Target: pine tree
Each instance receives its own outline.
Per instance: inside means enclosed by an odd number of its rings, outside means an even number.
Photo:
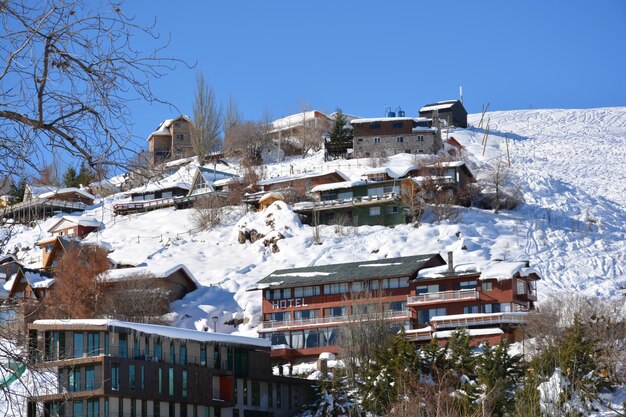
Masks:
[[[76,169],[73,167],[69,167],[66,171],[63,176],[63,183],[65,187],[77,187],[78,185],[78,181]]]
[[[345,116],[341,111],[341,109],[337,109],[337,112],[335,118],[335,123],[329,137],[330,142],[334,144],[347,143],[352,143],[353,139],[353,135],[352,130],[347,126],[348,122]]]
[[[26,188],[26,183],[25,179],[21,178],[20,179],[16,186],[15,182],[12,182],[10,186],[9,195],[11,198],[13,204],[18,203],[23,201]]]
[[[94,171],[90,168],[83,162],[81,165],[79,172],[76,178],[76,187],[82,186],[86,187],[92,182],[93,182],[96,176]]]

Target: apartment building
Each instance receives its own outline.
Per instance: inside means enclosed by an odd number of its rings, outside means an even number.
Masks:
[[[29,354],[42,368],[55,374],[58,383],[28,399],[28,417],[44,416],[187,417],[284,417],[294,415],[302,403],[307,402],[310,389],[307,381],[280,376],[273,376],[270,364],[270,342],[263,339],[111,320],[38,320],[29,326]]]
[[[511,341],[519,338],[519,327],[524,324],[526,314],[533,309],[536,298],[536,282],[540,276],[525,262],[494,262],[481,267],[471,264],[454,265],[450,254],[447,264],[439,253],[386,259],[278,270],[258,282],[254,289],[262,291],[262,307],[263,319],[258,330],[260,337],[270,340],[272,345],[272,359],[277,363],[294,363],[306,359],[311,360],[323,352],[339,353],[337,347],[343,329],[352,324],[372,320],[384,320],[389,322],[391,331],[403,330],[409,339],[418,342],[426,342],[435,337],[444,341],[455,328],[464,327],[469,328],[476,342],[485,340],[491,343],[504,337]]]
[[[150,163],[154,165],[176,159],[186,158],[194,155],[193,147],[191,141],[191,127],[193,123],[189,117],[182,115],[173,119],[168,119],[161,123],[155,131],[151,133],[147,139],[149,145]]]

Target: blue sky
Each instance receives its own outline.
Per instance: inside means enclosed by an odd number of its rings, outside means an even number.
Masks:
[[[246,118],[258,119],[266,107],[276,118],[298,112],[302,103],[318,110],[332,112],[339,106],[347,113],[368,117],[382,115],[385,106],[402,107],[408,115],[415,115],[424,103],[458,97],[459,85],[463,85],[464,103],[470,113],[480,112],[483,104],[490,103],[490,110],[541,108],[585,108],[626,105],[626,1],[458,1],[438,2],[416,1],[352,1],[330,2],[270,1],[189,1],[177,3],[154,0],[129,2],[124,8],[141,22],[149,22],[156,16],[157,29],[163,37],[172,36],[168,54],[197,65],[191,70],[182,66],[153,84],[155,93],[177,106],[180,112],[190,115],[196,71],[202,71],[222,100],[233,94]],[[164,119],[178,113],[167,106],[136,103],[133,107],[136,135],[144,139]]]

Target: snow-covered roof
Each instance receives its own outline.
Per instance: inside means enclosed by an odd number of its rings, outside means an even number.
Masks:
[[[286,129],[301,125],[302,125],[305,120],[311,120],[315,118],[321,118],[330,119],[327,115],[323,113],[316,110],[312,110],[310,111],[302,112],[284,117],[271,122],[273,130],[271,131],[277,131]]]
[[[193,176],[192,172],[195,173],[196,169],[187,166],[183,166],[174,173],[159,180],[151,180],[145,185],[134,188],[129,191],[130,194],[142,194],[178,188],[186,190],[190,190],[192,186]]]
[[[344,189],[348,189],[353,187],[367,184],[368,182],[364,180],[353,180],[349,181],[344,181],[332,183],[325,184],[321,184],[316,186],[311,189],[311,192],[321,192],[333,190]]]
[[[420,109],[420,112],[438,110],[442,110],[451,108],[458,100],[448,100],[444,101],[441,101],[436,103],[428,104]]]
[[[351,124],[357,124],[366,123],[379,122],[398,121],[396,122],[405,121],[410,121],[412,122],[416,119],[412,117],[379,117],[377,118],[367,118],[355,119],[350,121]]]
[[[48,275],[32,271],[26,270],[24,272],[24,276],[29,285],[33,288],[50,288],[55,281],[56,280]]]
[[[10,254],[6,254],[4,255],[0,255],[0,264],[4,263],[8,261],[17,261],[17,259],[15,255]]]
[[[228,184],[236,182],[241,182],[242,178],[237,176],[233,176],[233,177],[221,179],[217,180],[213,182],[213,185],[217,187],[222,186],[228,185]]]
[[[248,345],[271,348],[271,340],[266,339],[220,333],[206,332],[188,329],[159,325],[137,323],[106,319],[74,319],[72,320],[36,320],[33,324],[36,326],[58,326],[62,327],[89,326],[123,328],[147,334],[152,334],[175,339],[183,339],[204,342],[231,343],[235,344]]]
[[[229,180],[237,175],[217,170],[213,170],[212,168],[198,167],[194,176],[194,183],[196,180],[198,175],[202,176],[206,183],[210,184],[214,184],[218,181],[223,180]]]
[[[200,285],[189,269],[184,264],[179,264],[169,267],[149,265],[144,264],[136,267],[116,269],[109,270],[99,275],[98,279],[105,282],[118,282],[136,279],[155,278],[165,278],[182,269],[198,287]]]
[[[535,269],[528,267],[527,262],[523,261],[514,262],[496,261],[483,266],[480,279],[499,279],[497,280],[509,279],[518,274],[523,277],[527,277],[531,274],[539,275]]]
[[[448,265],[441,265],[443,266],[438,266],[424,269],[420,271],[417,276],[417,279],[428,279],[441,278],[447,276],[448,270]],[[453,273],[456,275],[476,274],[480,271],[479,267],[474,264],[468,263],[466,264],[458,264],[453,266]]]
[[[386,174],[392,178],[400,178],[406,176],[410,171],[419,169],[414,165],[409,165],[407,166],[390,166],[373,168],[366,171],[361,174],[365,176],[381,174]]]
[[[58,187],[54,189],[43,193],[38,195],[37,198],[47,199],[52,198],[58,195],[64,194],[75,193],[79,194],[88,199],[94,200],[95,196],[83,189],[73,187],[63,188],[58,188]]]
[[[497,335],[504,334],[503,330],[499,328],[484,328],[480,329],[466,329],[470,337],[482,336]],[[450,338],[454,331],[453,329],[449,331],[441,331],[433,332],[432,337],[434,338],[443,339]]]
[[[438,128],[434,127],[428,127],[420,126],[416,126],[412,128],[412,132],[414,133],[421,132],[436,132]]]
[[[169,128],[174,121],[182,119],[190,123],[192,123],[191,119],[188,116],[182,115],[172,119],[167,119],[161,123],[159,125],[155,131],[151,133],[147,139],[148,141],[153,136],[166,135],[170,135]]]
[[[312,172],[299,175],[286,176],[269,178],[262,180],[257,183],[260,185],[268,185],[295,180],[318,177],[334,173],[338,175],[346,181],[350,181],[350,178],[339,170],[334,171],[318,172]]]
[[[92,217],[70,216],[64,216],[52,226],[48,230],[50,233],[56,230],[61,229],[65,227],[76,226],[99,228],[102,226],[101,222]]]

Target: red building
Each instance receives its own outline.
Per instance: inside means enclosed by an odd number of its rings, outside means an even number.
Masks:
[[[258,331],[261,337],[272,340],[272,358],[276,361],[296,362],[302,359],[313,359],[323,352],[338,353],[337,344],[342,328],[356,322],[385,319],[393,330],[404,329],[408,338],[417,342],[427,342],[433,337],[445,340],[451,330],[461,327],[468,328],[476,341],[485,340],[493,342],[506,336],[511,342],[519,338],[519,327],[524,323],[527,312],[534,308],[536,297],[535,281],[540,277],[526,262],[495,262],[482,268],[468,264],[453,266],[451,252],[447,263],[439,254],[430,254],[370,261],[278,270],[258,282],[256,289],[263,291],[262,311],[263,319]]]

